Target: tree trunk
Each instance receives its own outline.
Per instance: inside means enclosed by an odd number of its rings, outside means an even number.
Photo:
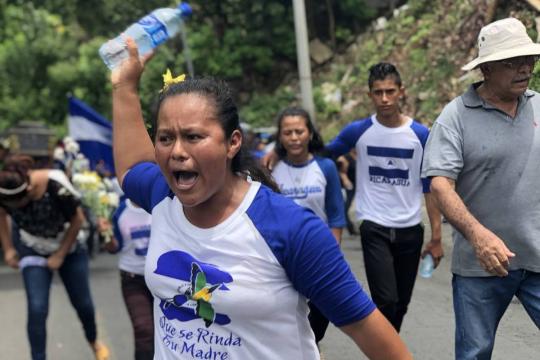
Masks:
[[[393,13],[394,9],[395,11],[396,3],[398,1],[394,0],[390,0],[389,6],[390,12],[391,13]]]
[[[489,0],[487,5],[487,9],[485,13],[485,24],[492,22],[495,16],[498,5],[498,0]]]

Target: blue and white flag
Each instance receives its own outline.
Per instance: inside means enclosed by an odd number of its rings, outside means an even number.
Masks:
[[[90,160],[90,169],[95,169],[96,166],[102,159],[107,170],[114,174],[114,167],[112,147],[112,124],[84,102],[74,97],[69,97],[69,114],[68,118],[69,136],[78,142],[82,154]]]

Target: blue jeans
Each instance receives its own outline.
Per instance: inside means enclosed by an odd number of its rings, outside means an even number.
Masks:
[[[510,271],[507,277],[465,277],[454,274],[452,282],[454,307],[456,325],[455,340],[455,358],[461,360],[478,360],[491,359],[496,332],[499,322],[514,296],[519,299],[530,317],[540,330],[540,274],[524,270]]]
[[[41,360],[46,359],[46,322],[49,306],[49,295],[53,273],[47,267],[30,266],[23,269],[22,274],[26,291],[28,312],[27,331],[33,360]],[[96,339],[96,328],[94,307],[91,296],[89,284],[89,277],[88,256],[85,250],[79,250],[65,257],[64,262],[58,271],[66,289],[70,300],[82,323],[87,341],[93,343]]]

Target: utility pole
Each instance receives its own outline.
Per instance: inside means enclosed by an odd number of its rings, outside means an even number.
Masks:
[[[184,21],[182,20],[180,24],[180,30],[183,47],[183,53],[186,63],[190,77],[193,78],[195,74],[193,64],[187,39],[186,27]]]
[[[299,76],[302,104],[304,108],[310,115],[314,124],[315,124],[315,109],[312,91],[311,68],[310,58],[309,54],[308,35],[306,19],[306,14],[304,0],[293,0],[293,6],[296,41],[297,55]]]

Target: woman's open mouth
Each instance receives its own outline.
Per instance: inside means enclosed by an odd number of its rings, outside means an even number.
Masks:
[[[198,178],[198,174],[197,172],[187,171],[173,171],[173,175],[175,180],[176,180],[176,185],[178,189],[185,190],[191,188],[196,182]]]

